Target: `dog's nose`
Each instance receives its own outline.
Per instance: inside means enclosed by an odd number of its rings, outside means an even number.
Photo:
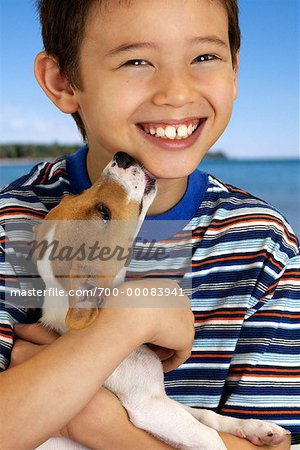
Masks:
[[[135,161],[133,157],[124,152],[119,152],[115,154],[114,159],[119,167],[125,169],[126,169],[132,166]]]

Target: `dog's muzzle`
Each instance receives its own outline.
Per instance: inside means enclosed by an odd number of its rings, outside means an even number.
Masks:
[[[137,161],[132,157],[128,154],[124,152],[119,152],[114,155],[114,160],[120,168],[126,169],[137,163]]]

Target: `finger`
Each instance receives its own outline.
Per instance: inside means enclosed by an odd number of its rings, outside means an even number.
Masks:
[[[175,351],[167,349],[157,349],[155,352],[162,362],[163,361],[170,359],[175,353]]]
[[[164,372],[168,372],[175,369],[176,368],[185,362],[189,357],[191,353],[190,350],[188,351],[183,351],[174,353],[171,357],[166,360],[162,362]]]
[[[14,327],[14,332],[16,336],[25,340],[33,343],[42,345],[46,344],[50,344],[56,340],[59,336],[59,334],[53,331],[46,328],[40,324],[36,323],[31,324],[16,324]]]
[[[175,354],[175,351],[170,349],[168,349],[158,346],[152,344],[148,344],[149,348],[159,357],[161,361],[164,361],[168,359]]]
[[[11,358],[9,368],[13,367],[18,365],[31,358],[41,351],[41,350],[47,346],[45,346],[33,344],[27,341],[24,341],[20,339],[18,339],[15,343],[11,354]]]

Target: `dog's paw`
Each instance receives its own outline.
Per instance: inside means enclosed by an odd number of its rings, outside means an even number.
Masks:
[[[246,439],[255,445],[260,446],[267,445],[272,446],[279,445],[290,432],[275,424],[259,420],[253,419],[247,419],[245,420],[239,420],[237,429],[236,430],[236,436]]]

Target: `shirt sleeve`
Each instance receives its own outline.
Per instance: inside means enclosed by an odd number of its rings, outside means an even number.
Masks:
[[[17,254],[4,228],[0,226],[0,372],[6,370],[10,362],[10,356],[14,341],[13,326],[17,323],[25,323],[36,322],[40,317],[40,305],[38,301],[34,301],[30,298],[28,299],[19,294],[22,290],[27,292],[32,283],[32,278],[25,268],[22,264],[22,260]]]
[[[298,255],[289,260],[285,268],[266,296],[256,303],[248,312],[243,323],[232,360],[224,389],[220,412],[229,415],[242,418],[252,417],[259,419],[273,421],[292,432],[292,443],[300,443],[300,279],[300,256]]]
[[[12,265],[9,261],[5,254],[4,247],[8,240],[8,239],[3,229],[1,229],[0,236],[1,241],[0,254],[0,372],[6,370],[10,361],[10,356],[13,344],[13,327],[15,323],[21,322],[25,322],[26,313],[25,309],[15,306],[6,300],[11,289],[19,289],[20,287],[16,273]]]
[[[39,320],[42,298],[28,298],[10,294],[12,290],[20,290],[27,291],[33,287],[31,276],[32,272],[28,262],[24,265],[22,258],[22,245],[32,239],[32,226],[40,222],[45,217],[49,210],[56,206],[64,195],[70,192],[70,184],[66,167],[66,160],[60,158],[53,163],[43,162],[34,166],[29,173],[14,181],[9,185],[1,190],[0,197],[0,372],[8,368],[13,341],[13,325],[18,322],[27,323]],[[34,282],[35,287],[43,287],[43,283],[39,281],[38,276]]]

